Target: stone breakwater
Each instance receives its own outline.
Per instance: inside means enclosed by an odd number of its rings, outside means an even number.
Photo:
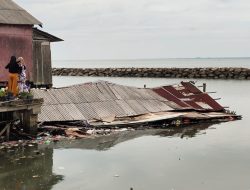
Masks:
[[[53,76],[88,76],[109,77],[141,77],[164,78],[193,78],[216,79],[231,79],[250,80],[250,69],[246,68],[230,68],[225,68],[88,68],[84,69],[76,68],[53,68],[52,71]]]

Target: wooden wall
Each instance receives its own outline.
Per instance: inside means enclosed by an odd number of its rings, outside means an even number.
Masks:
[[[39,86],[42,85],[52,85],[52,75],[51,56],[50,43],[49,41],[41,40],[34,40],[33,43],[33,75],[32,80],[34,84]]]
[[[27,78],[30,79],[32,72],[33,67],[31,66],[33,65],[32,60],[32,26],[30,25],[4,25],[0,24],[0,77],[0,81],[7,81],[8,79],[8,70],[5,69],[5,67],[9,61],[11,56],[14,55],[17,57],[22,56],[24,59],[26,64],[27,70]]]

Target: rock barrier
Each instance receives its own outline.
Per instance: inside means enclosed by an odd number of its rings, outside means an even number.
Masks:
[[[246,68],[240,68],[224,67],[222,68],[87,68],[83,69],[79,68],[53,68],[52,71],[53,76],[85,76],[108,77],[140,77],[161,78],[187,78],[222,79],[233,79],[246,80],[250,80],[250,69]]]

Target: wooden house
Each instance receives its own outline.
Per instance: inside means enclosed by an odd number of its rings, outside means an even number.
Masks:
[[[42,26],[42,23],[14,2],[11,0],[0,0],[0,82],[3,83],[8,80],[8,72],[5,68],[10,59],[12,55],[18,57],[20,56],[24,58],[26,64],[27,70],[27,78],[30,82],[36,86],[44,86],[48,87],[52,86],[51,60],[50,43],[56,41],[62,41],[58,38],[33,27],[36,25]]]
[[[33,28],[33,69],[31,81],[36,86],[45,86],[48,88],[52,87],[52,72],[51,55],[50,42],[56,42],[61,41],[63,40],[50,34],[40,30],[36,28]]]

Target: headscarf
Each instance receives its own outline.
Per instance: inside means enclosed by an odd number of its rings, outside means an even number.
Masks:
[[[17,62],[17,63],[21,63],[23,66],[25,63],[23,57],[18,57]]]

